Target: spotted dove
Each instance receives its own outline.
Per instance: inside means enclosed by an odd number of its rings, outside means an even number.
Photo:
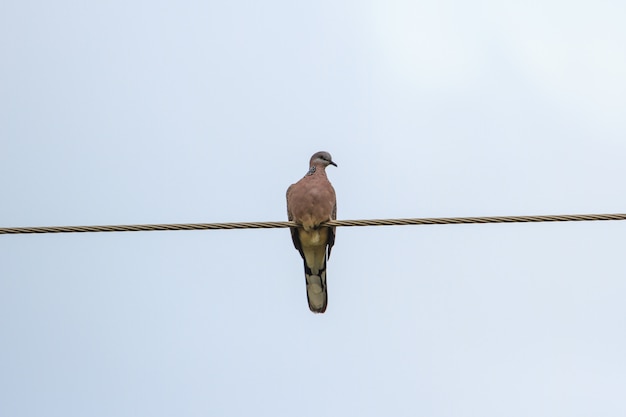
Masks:
[[[308,171],[303,178],[288,188],[286,196],[287,202],[288,219],[294,222],[299,226],[290,228],[293,244],[303,258],[306,283],[307,298],[310,310],[315,313],[325,313],[327,306],[326,262],[330,255],[335,238],[335,227],[319,226],[324,222],[336,218],[336,200],[335,191],[326,175],[325,168],[329,165],[337,166],[328,152],[317,152],[311,157]]]

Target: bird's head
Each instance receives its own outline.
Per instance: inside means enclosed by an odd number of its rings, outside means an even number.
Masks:
[[[333,165],[333,166],[337,167],[336,163],[332,161],[332,157],[329,153],[324,151],[322,151],[315,153],[311,158],[310,162],[310,166],[321,166],[325,168],[329,165]]]

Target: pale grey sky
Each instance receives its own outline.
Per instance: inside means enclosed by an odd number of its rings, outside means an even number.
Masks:
[[[262,2],[134,1],[86,2],[5,1],[0,7],[0,226],[70,225],[285,220],[285,188],[305,174],[310,155],[327,149],[340,167],[327,170],[338,196],[339,219],[625,212],[626,202],[622,179],[626,177],[626,5],[619,1],[542,2],[380,1]],[[329,307],[323,316],[308,312],[301,261],[286,230],[262,230],[1,236],[0,245],[0,416],[348,416],[624,416],[626,412],[626,265],[623,254],[626,222],[589,223],[340,228],[328,267]]]

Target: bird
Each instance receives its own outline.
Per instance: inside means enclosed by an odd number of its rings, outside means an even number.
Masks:
[[[321,151],[312,155],[309,164],[309,169],[303,178],[289,187],[286,194],[288,219],[298,225],[290,228],[293,244],[303,258],[307,298],[310,310],[315,313],[325,313],[328,304],[326,264],[335,241],[335,227],[321,226],[324,222],[336,219],[337,208],[335,191],[327,177],[325,169],[330,165],[337,166],[328,152]]]

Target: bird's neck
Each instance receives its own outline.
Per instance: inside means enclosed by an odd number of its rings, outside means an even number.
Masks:
[[[312,165],[306,175],[309,176],[315,175],[320,176],[326,176],[325,171],[325,167],[320,165]]]

